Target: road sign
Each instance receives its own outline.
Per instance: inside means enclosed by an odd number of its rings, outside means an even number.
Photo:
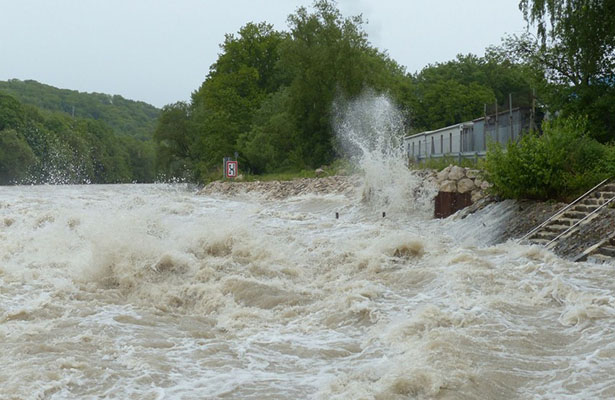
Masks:
[[[237,161],[233,161],[227,160],[226,163],[225,170],[225,174],[226,178],[236,178],[238,175],[238,163]]]

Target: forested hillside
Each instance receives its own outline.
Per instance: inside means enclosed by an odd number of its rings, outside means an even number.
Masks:
[[[238,152],[243,169],[256,173],[300,170],[319,167],[340,156],[332,126],[334,121],[333,103],[352,99],[366,89],[388,94],[399,106],[407,117],[408,132],[439,128],[446,125],[473,119],[482,115],[485,103],[508,107],[508,93],[514,93],[515,105],[529,104],[534,81],[539,78],[532,69],[509,58],[503,49],[493,48],[483,57],[466,55],[446,63],[431,65],[416,74],[409,74],[385,53],[370,45],[361,17],[343,17],[332,1],[322,0],[314,2],[312,11],[302,7],[288,17],[289,31],[277,31],[267,23],[248,23],[235,34],[226,35],[218,58],[200,88],[194,92],[189,103],[176,103],[163,108],[154,136],[157,146],[157,158],[159,169],[168,175],[203,181],[218,176],[222,158]]]
[[[45,110],[54,111],[81,118],[89,118],[103,122],[114,130],[117,135],[135,138],[141,140],[151,139],[160,110],[155,107],[144,102],[128,100],[118,95],[111,95],[99,93],[84,93],[73,90],[61,89],[32,80],[23,81],[15,79],[7,81],[0,81],[0,93],[8,94],[18,99],[21,103],[35,106]]]
[[[88,118],[73,118],[62,112],[53,112],[39,109],[33,106],[23,104],[13,97],[0,92],[0,184],[29,183],[99,183],[150,182],[154,180],[154,153],[151,141],[143,141],[127,136],[117,137],[111,128],[101,121]]]

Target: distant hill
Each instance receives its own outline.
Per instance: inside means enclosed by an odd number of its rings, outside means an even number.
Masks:
[[[116,134],[143,140],[151,139],[160,110],[153,106],[144,102],[125,99],[121,96],[98,93],[86,93],[73,90],[61,89],[32,80],[23,81],[15,79],[0,82],[0,93],[10,94],[24,104],[32,105],[44,110],[63,112],[72,116],[98,120],[113,128]]]
[[[60,184],[154,182],[155,176],[155,151],[152,140],[141,140],[127,136],[119,136],[103,121],[90,118],[73,117],[64,112],[45,110],[33,105],[22,103],[14,97],[0,90],[0,185],[15,184]]]

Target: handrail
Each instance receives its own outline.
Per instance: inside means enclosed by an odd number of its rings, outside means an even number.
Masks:
[[[570,208],[575,205],[601,186],[612,178],[607,178],[601,182],[572,202],[561,209],[546,220],[544,222],[533,229],[521,238],[518,240],[522,241],[529,237],[545,226],[553,220],[554,218],[558,217]]]
[[[614,200],[615,200],[615,196],[614,196],[608,200],[604,203],[588,214],[585,217],[578,221],[563,232],[558,235],[545,245],[547,249],[552,243],[572,230],[577,226],[590,217],[598,212],[605,207]]]

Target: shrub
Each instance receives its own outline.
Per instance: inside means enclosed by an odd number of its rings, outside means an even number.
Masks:
[[[517,142],[512,142],[505,148],[493,143],[489,145],[484,166],[488,180],[493,184],[493,192],[505,198],[554,199],[567,200],[580,194],[605,178],[615,173],[615,152],[612,146],[602,145],[588,135],[586,119],[556,119],[543,124],[543,133],[531,132],[526,134]]]

